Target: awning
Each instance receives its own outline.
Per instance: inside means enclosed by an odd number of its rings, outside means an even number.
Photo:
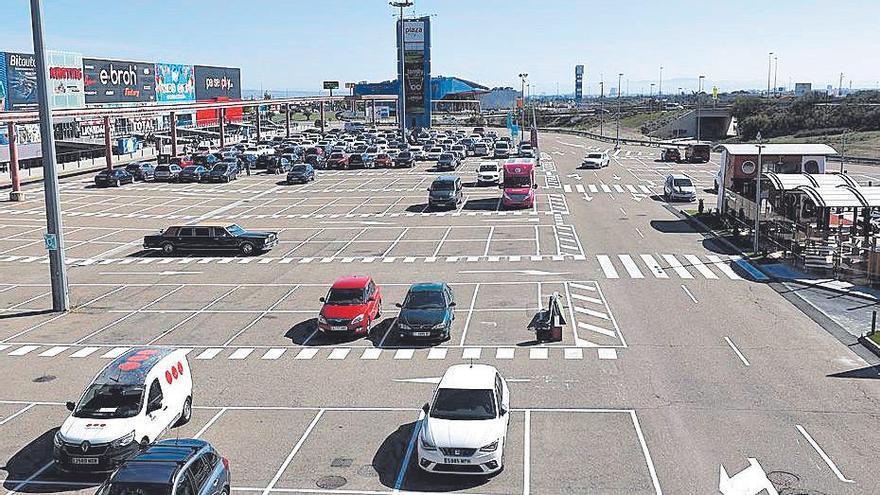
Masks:
[[[762,174],[762,177],[768,180],[775,189],[783,191],[791,191],[796,189],[801,186],[825,187],[850,186],[856,188],[860,186],[846,174],[833,173],[819,174],[781,174],[769,172]]]
[[[770,156],[793,155],[818,155],[825,156],[838,154],[834,148],[824,144],[793,144],[786,143],[782,144],[768,144],[762,145],[762,154]],[[715,148],[725,150],[732,155],[758,155],[758,148],[756,144],[722,144]]]
[[[816,187],[809,185],[802,185],[795,188],[794,190],[805,194],[816,205],[822,207],[861,207],[868,206],[863,198],[853,190],[851,186],[835,187]]]

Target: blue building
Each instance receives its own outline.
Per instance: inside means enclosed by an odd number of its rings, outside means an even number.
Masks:
[[[431,93],[430,99],[434,101],[446,99],[455,99],[456,94],[469,95],[460,99],[474,99],[473,95],[488,92],[489,88],[475,82],[455,77],[436,76],[431,78],[431,83],[430,87]],[[355,85],[354,92],[355,96],[374,95],[398,95],[398,83],[397,79],[374,83],[359,83]]]

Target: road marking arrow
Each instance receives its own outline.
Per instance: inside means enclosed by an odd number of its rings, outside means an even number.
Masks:
[[[770,495],[779,495],[774,486],[767,477],[766,473],[755,458],[748,458],[750,466],[731,477],[727,473],[723,465],[720,466],[720,470],[719,491],[724,495],[757,495],[764,490]]]
[[[621,177],[615,174],[612,178],[615,180],[620,180],[621,178]]]
[[[588,202],[592,201],[593,198],[586,193],[584,193],[584,199]]]

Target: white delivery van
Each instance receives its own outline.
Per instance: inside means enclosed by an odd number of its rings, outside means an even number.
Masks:
[[[111,471],[144,447],[153,442],[172,426],[185,424],[192,417],[192,385],[191,372],[184,350],[156,347],[133,348],[115,359],[98,374],[84,392],[77,403],[68,402],[67,407],[71,412],[54,437],[53,459],[61,471]]]

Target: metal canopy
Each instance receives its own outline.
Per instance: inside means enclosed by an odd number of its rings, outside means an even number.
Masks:
[[[863,207],[867,206],[862,198],[854,191],[852,187],[847,185],[834,187],[815,187],[811,185],[802,185],[795,188],[794,191],[802,192],[818,206],[823,207]]]
[[[780,174],[769,172],[762,174],[762,177],[768,180],[775,189],[783,191],[791,191],[796,189],[801,186],[823,187],[835,187],[844,185],[859,188],[858,184],[847,175],[837,173],[815,174]]]

